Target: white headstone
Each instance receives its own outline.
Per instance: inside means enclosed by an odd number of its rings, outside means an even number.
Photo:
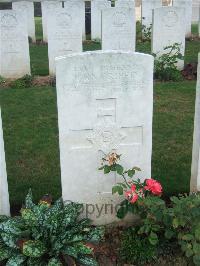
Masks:
[[[3,134],[3,130],[1,116],[1,108],[0,110],[0,215],[10,215],[10,207],[9,198],[8,187],[7,176],[6,167],[5,154],[4,145]]]
[[[136,32],[136,28],[135,13],[133,8],[122,8],[112,7],[106,9],[102,11],[102,50],[116,50],[135,51]]]
[[[86,215],[92,219],[95,224],[108,224],[112,222],[117,221],[115,209],[122,198],[112,196],[112,186],[121,179],[113,174],[105,176],[102,172],[98,171],[102,157],[113,150],[122,155],[122,164],[129,168],[135,166],[141,167],[142,171],[137,177],[144,179],[151,176],[152,129],[153,93],[153,56],[131,52],[113,51],[96,51],[66,56],[56,59],[57,98],[58,108],[59,133],[62,187],[63,199],[84,203]],[[92,208],[94,212],[92,213],[87,210],[88,206]],[[102,211],[98,216],[98,210]],[[108,205],[109,210],[106,214]]]
[[[186,37],[190,37],[191,35],[191,31],[192,15],[192,0],[173,0],[173,6],[183,8],[185,9],[184,20],[185,18],[185,25],[184,23],[185,27]]]
[[[165,47],[178,43],[181,45],[181,53],[184,57],[185,49],[185,30],[183,26],[185,22],[184,11],[185,13],[184,8],[176,7],[164,7],[160,8],[154,9],[153,13],[153,17],[152,40],[152,52],[158,56],[158,57],[165,53],[169,52],[169,50],[164,50]],[[184,65],[184,60],[179,60],[177,66],[180,70],[183,69]]]
[[[35,31],[35,27],[34,10],[34,6],[33,2],[24,1],[21,1],[17,2],[13,2],[12,4],[13,10],[16,10],[18,12],[24,12],[27,20],[28,32],[29,37],[31,37],[32,41],[35,42],[36,40]]]
[[[65,1],[64,4],[65,9],[68,10],[66,9],[70,10],[74,9],[75,15],[77,16],[81,16],[82,22],[82,28],[83,40],[87,39],[86,38],[85,20],[85,1],[83,0],[67,0],[69,1]]]
[[[199,18],[200,13],[199,15],[200,8],[200,0],[193,0],[192,5],[192,23],[198,23],[199,19]]]
[[[199,8],[199,17],[198,30],[199,38],[200,36],[200,6]]]
[[[198,70],[197,81],[196,94],[195,113],[194,124],[193,143],[192,160],[191,175],[190,186],[190,190],[191,192],[195,192],[200,191],[200,54],[199,52],[198,61]]]
[[[0,34],[1,32],[0,39],[0,75],[6,78],[19,78],[27,74],[30,74],[30,60],[29,51],[28,34],[24,16],[20,13],[12,10],[0,10]]]
[[[101,38],[101,11],[106,8],[111,7],[111,2],[107,0],[92,0],[91,3],[91,38],[96,40],[100,40]]]
[[[62,2],[56,1],[43,1],[41,2],[42,12],[42,20],[43,36],[43,40],[44,42],[48,42],[47,30],[47,26],[48,16],[50,16],[51,17],[54,13],[57,8],[61,8],[62,6]]]
[[[149,28],[152,24],[152,13],[153,9],[162,7],[162,0],[142,0],[142,25],[146,27],[147,28]]]
[[[135,1],[133,0],[116,0],[115,5],[115,7],[119,7],[132,8],[135,10]]]
[[[55,14],[48,18],[48,49],[49,65],[49,69],[50,75],[55,75],[55,59],[57,56],[61,56],[69,54],[76,52],[82,52],[82,20],[81,16],[78,16],[76,12],[72,9],[60,8],[61,9],[56,9]]]

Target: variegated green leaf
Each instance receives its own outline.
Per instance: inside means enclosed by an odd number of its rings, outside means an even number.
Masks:
[[[49,266],[62,266],[63,265],[60,261],[60,260],[56,258],[53,258],[49,260],[48,265]]]
[[[7,233],[1,233],[1,236],[6,246],[10,247],[11,248],[17,248],[16,241],[17,243],[17,236],[12,235]]]
[[[97,261],[93,258],[88,256],[84,256],[86,257],[82,257],[78,258],[78,262],[82,265],[91,266],[98,266],[98,265]]]
[[[19,255],[15,255],[10,258],[6,264],[6,266],[20,266],[24,263],[27,258],[21,254],[17,254]]]
[[[38,258],[42,256],[46,251],[46,247],[44,245],[41,241],[34,241],[30,240],[26,242],[23,245],[23,254],[28,257]]]

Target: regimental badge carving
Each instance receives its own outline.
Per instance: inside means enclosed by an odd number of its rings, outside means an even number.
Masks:
[[[163,21],[165,26],[167,27],[171,27],[170,28],[174,26],[178,21],[178,16],[176,12],[174,11],[168,11],[166,15],[166,16],[163,17]]]

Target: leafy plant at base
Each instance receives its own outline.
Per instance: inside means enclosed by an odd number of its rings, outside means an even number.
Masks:
[[[57,266],[65,264],[69,261],[73,262],[73,265],[77,265],[77,263],[84,265],[98,265],[93,256],[93,250],[89,247],[89,243],[95,243],[99,241],[103,234],[102,228],[92,227],[91,228],[89,219],[78,219],[82,208],[82,205],[74,203],[68,203],[66,206],[61,199],[57,201],[52,206],[51,201],[51,197],[46,196],[40,201],[38,205],[34,204],[32,200],[32,193],[30,191],[26,198],[24,207],[21,211],[21,216],[12,218],[3,216],[0,216],[0,262],[7,262],[7,265],[11,266],[24,265],[40,265]]]
[[[170,80],[175,81],[179,81],[183,79],[181,72],[177,69],[177,64],[179,60],[183,60],[184,58],[181,53],[181,44],[177,43],[172,44],[174,45],[170,45],[164,48],[164,52],[165,51],[160,57],[158,54],[153,54],[155,58],[155,78],[156,78],[163,81],[168,81]]]
[[[142,25],[142,32],[143,40],[147,41],[151,40],[152,26],[152,25],[151,23],[149,27],[148,27],[144,25]]]
[[[117,214],[118,218],[124,218],[128,211],[139,215],[140,219],[139,228],[133,229],[136,236],[133,237],[132,241],[142,238],[146,245],[157,247],[161,246],[169,240],[174,246],[178,245],[184,253],[186,257],[196,265],[200,265],[200,194],[183,195],[178,197],[170,197],[171,202],[168,207],[164,200],[159,197],[162,192],[162,187],[155,179],[146,179],[144,183],[141,183],[140,180],[133,180],[135,173],[140,169],[136,167],[126,170],[119,163],[121,156],[113,152],[103,158],[102,165],[99,169],[104,171],[104,175],[113,172],[122,177],[122,182],[117,184],[113,188],[113,192],[125,197]],[[137,259],[137,249],[141,249],[141,252],[143,252],[139,242],[137,242],[134,252],[135,259]],[[127,253],[126,256],[128,258]]]
[[[130,264],[142,265],[156,260],[158,254],[157,247],[149,244],[148,240],[137,233],[138,228],[129,228],[124,232],[123,232],[120,249],[119,256],[123,263],[124,262]]]
[[[21,78],[13,81],[12,80],[11,87],[11,88],[18,89],[22,89],[31,87],[33,81],[33,77],[30,75],[26,75]]]

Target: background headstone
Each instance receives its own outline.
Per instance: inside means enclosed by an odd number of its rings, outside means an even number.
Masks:
[[[191,192],[195,192],[200,191],[200,54],[199,52],[198,61],[198,72],[197,81],[196,94],[195,113],[194,124],[193,143],[192,160],[191,175],[190,186],[190,190]]]
[[[34,6],[33,2],[24,1],[21,1],[17,2],[13,2],[12,4],[13,10],[16,10],[18,12],[23,12],[25,13],[26,21],[27,19],[28,32],[29,38],[30,36],[33,42],[37,41],[36,40],[35,31],[35,27],[34,10]]]
[[[181,52],[184,57],[185,49],[185,30],[183,26],[184,24],[185,26],[184,8],[176,7],[162,7],[153,10],[153,16],[152,39],[152,52],[158,56],[162,55],[163,54],[169,52],[169,50],[164,50],[164,48],[170,45],[177,43],[181,44]],[[184,60],[179,60],[177,65],[180,70],[183,69],[184,65]]]
[[[48,16],[50,16],[51,17],[54,13],[57,8],[61,8],[62,6],[62,2],[54,1],[43,1],[41,2],[42,14],[42,20],[43,36],[43,40],[44,42],[48,42],[47,30],[47,26]]]
[[[99,51],[95,52],[90,52],[58,58],[56,60],[57,97],[59,129],[62,190],[63,199],[83,203],[86,209],[89,203],[94,212],[92,213],[87,213],[89,218],[93,220],[95,224],[108,224],[117,220],[116,215],[115,208],[122,198],[112,196],[112,186],[121,179],[114,174],[105,176],[102,172],[98,171],[102,157],[106,154],[112,151],[117,151],[118,154],[122,154],[122,164],[129,168],[135,166],[141,167],[142,171],[136,176],[143,180],[151,175],[152,130],[153,94],[153,56],[131,52],[111,51]],[[114,211],[106,213],[105,206],[109,206]],[[98,216],[98,209],[102,209],[101,215]]]
[[[0,13],[0,33],[1,31],[0,40],[0,76],[7,78],[19,78],[27,74],[30,74],[30,61],[29,48],[28,37],[27,26],[24,22],[26,18],[23,14],[12,10],[2,10]]]
[[[183,8],[185,9],[184,20],[185,18],[185,35],[186,37],[190,37],[191,35],[191,31],[192,15],[192,0],[173,0],[173,6]]]
[[[102,11],[102,50],[116,50],[135,51],[136,31],[136,25],[134,8],[120,8],[116,7],[112,8],[112,7],[106,9]]]
[[[198,23],[199,19],[199,18],[200,13],[199,15],[200,8],[200,0],[193,0],[192,3],[192,23]]]
[[[146,27],[147,28],[149,28],[152,24],[152,13],[153,9],[162,7],[162,0],[142,0],[142,25]]]
[[[106,8],[111,7],[111,2],[107,0],[92,0],[91,3],[91,38],[94,40],[100,40],[101,38],[101,11]]]
[[[67,0],[69,1],[65,1],[64,4],[65,9],[71,10],[74,9],[74,14],[77,16],[81,16],[82,22],[82,28],[83,40],[87,39],[86,38],[85,20],[85,4],[84,0]]]
[[[115,5],[115,7],[119,7],[132,8],[135,10],[135,1],[133,0],[116,0]]]
[[[74,9],[61,8],[56,10],[52,16],[48,20],[48,47],[49,65],[49,69],[50,75],[55,75],[55,57],[70,54],[76,52],[82,52],[82,19],[80,15],[79,17]]]
[[[1,115],[1,108],[0,110],[0,215],[10,215],[10,208],[9,197],[8,188],[7,175],[6,168],[5,153],[4,146],[3,133],[3,129]]]

